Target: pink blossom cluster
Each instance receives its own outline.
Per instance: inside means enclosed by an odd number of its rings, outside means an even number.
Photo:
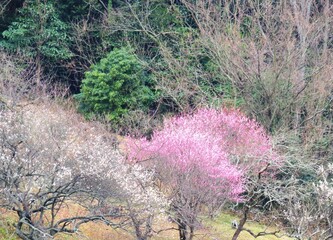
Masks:
[[[156,159],[175,171],[180,174],[189,176],[189,173],[193,173],[191,179],[193,184],[197,187],[209,188],[234,200],[240,200],[239,196],[243,192],[245,175],[260,168],[274,158],[271,141],[262,127],[255,121],[248,118],[238,110],[233,110],[225,109],[221,110],[209,109],[202,109],[193,114],[175,117],[165,121],[163,130],[155,131],[151,142],[144,138],[140,139],[129,138],[127,142],[129,160],[139,162],[151,159]]]

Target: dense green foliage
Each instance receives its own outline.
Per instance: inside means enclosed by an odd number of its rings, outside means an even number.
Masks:
[[[81,88],[81,93],[77,95],[81,111],[88,116],[92,114],[101,114],[106,116],[108,120],[119,120],[119,118],[131,110],[138,109],[147,110],[154,100],[154,96],[153,91],[149,88],[150,84],[149,77],[138,59],[131,49],[127,48],[122,48],[120,49],[116,49],[111,52],[97,64],[92,66],[90,70],[86,72]]]
[[[68,32],[69,26],[60,19],[58,14],[52,3],[47,2],[27,1],[24,6],[18,12],[18,16],[9,26],[7,30],[2,33],[4,40],[0,42],[0,46],[11,52],[19,52],[30,58],[35,59],[37,65],[50,68],[55,66],[51,65],[59,65],[59,62],[71,58],[72,54],[69,48],[70,40]]]
[[[20,16],[10,25],[8,30],[4,31],[3,35],[7,41],[3,41],[2,43],[5,48],[11,51],[21,50],[28,56],[34,57],[39,54],[47,58],[54,59],[67,59],[72,56],[67,46],[69,41],[69,38],[66,32],[68,28],[66,24],[59,19],[52,4],[46,3],[40,5],[32,4],[20,10]]]

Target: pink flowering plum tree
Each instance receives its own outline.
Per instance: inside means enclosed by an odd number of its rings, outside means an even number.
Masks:
[[[227,110],[202,109],[192,114],[178,116],[165,121],[163,129],[155,131],[151,140],[130,138],[127,142],[129,161],[142,163],[150,167],[154,167],[160,178],[164,190],[170,198],[171,204],[170,209],[173,214],[173,219],[178,225],[179,236],[181,240],[192,239],[194,235],[194,231],[198,224],[198,215],[209,209],[219,209],[227,201],[243,202],[247,200],[247,182],[249,177],[258,174],[262,175],[267,170],[271,163],[277,160],[272,150],[272,143],[265,131],[257,122],[248,118],[238,110]]]

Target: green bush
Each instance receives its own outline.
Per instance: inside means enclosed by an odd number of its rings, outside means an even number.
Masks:
[[[148,110],[155,98],[153,91],[151,90],[152,84],[149,76],[140,62],[134,53],[132,49],[123,47],[123,48],[113,50],[103,59],[101,59],[99,63],[91,67],[90,71],[86,72],[81,87],[81,93],[75,96],[79,102],[79,108],[88,118],[94,115],[102,115],[111,121],[117,121],[129,111],[137,109]]]
[[[57,61],[65,60],[71,58],[72,54],[69,48],[70,40],[71,40],[68,33],[69,26],[61,20],[57,11],[52,3],[45,1],[41,2],[35,1],[26,1],[26,4],[22,8],[18,10],[19,14],[17,18],[10,24],[7,30],[2,33],[4,40],[0,41],[0,48],[3,48],[10,52],[17,52],[18,50],[28,57],[37,57],[39,54],[44,63],[48,61],[50,65]]]

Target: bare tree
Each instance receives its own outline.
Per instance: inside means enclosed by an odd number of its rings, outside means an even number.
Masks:
[[[269,130],[275,130],[283,127],[288,128],[292,127],[296,128],[304,127],[307,118],[317,119],[318,115],[327,105],[327,97],[330,96],[332,87],[331,83],[332,69],[328,59],[332,58],[332,51],[328,42],[327,34],[333,32],[328,23],[332,21],[332,5],[327,1],[260,1],[224,1],[218,4],[214,1],[181,1],[192,14],[199,29],[202,46],[210,57],[218,65],[221,72],[232,84],[239,97],[243,98],[247,109],[263,123]]]
[[[272,224],[268,224],[264,230],[259,232],[255,232],[245,226],[248,220],[252,220],[260,222],[267,218],[266,214],[270,218],[274,218],[280,220],[280,217],[278,213],[277,206],[282,203],[286,192],[283,191],[284,187],[289,184],[289,182],[276,179],[276,168],[280,168],[282,166],[274,166],[274,164],[267,164],[254,174],[247,177],[245,194],[243,202],[239,203],[240,207],[241,217],[239,223],[237,222],[236,230],[231,240],[237,240],[242,230],[248,233],[255,238],[268,235],[273,235],[280,237],[284,235],[285,228],[281,228],[275,231],[268,230],[270,226],[277,227]],[[271,172],[275,172],[273,176]],[[271,180],[275,177],[274,181]]]

